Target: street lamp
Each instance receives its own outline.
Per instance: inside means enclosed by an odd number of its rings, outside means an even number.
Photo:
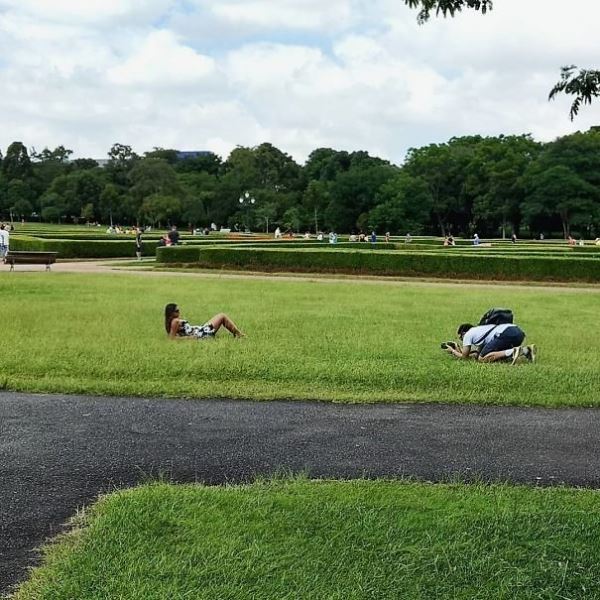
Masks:
[[[239,197],[239,202],[242,207],[247,205],[246,214],[246,229],[249,233],[250,230],[249,225],[249,213],[251,206],[255,204],[256,200],[247,190]]]

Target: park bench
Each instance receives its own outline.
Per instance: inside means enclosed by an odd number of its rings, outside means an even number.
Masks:
[[[56,261],[57,252],[25,251],[10,251],[10,249],[5,258],[5,263],[11,265],[10,271],[14,271],[15,264],[46,264],[46,270],[49,271],[52,263],[53,265]]]

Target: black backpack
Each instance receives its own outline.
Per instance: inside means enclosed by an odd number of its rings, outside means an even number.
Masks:
[[[484,314],[479,323],[479,325],[491,325],[512,324],[514,321],[514,316],[512,310],[504,308],[492,308]]]

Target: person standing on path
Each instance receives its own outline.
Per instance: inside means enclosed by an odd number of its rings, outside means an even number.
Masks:
[[[5,225],[1,223],[0,228],[0,260],[4,259],[9,250],[9,232]]]
[[[142,230],[140,227],[136,227],[136,234],[135,238],[136,250],[136,256],[139,262],[140,261],[142,260]]]

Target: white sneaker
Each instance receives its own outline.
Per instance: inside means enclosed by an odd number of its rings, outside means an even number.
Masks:
[[[525,349],[527,351],[524,355],[526,359],[530,362],[534,363],[536,361],[537,353],[537,349],[534,343],[530,345],[526,346]]]
[[[515,365],[517,361],[520,356],[524,356],[523,349],[522,347],[514,347],[512,351],[512,358],[511,365]]]

